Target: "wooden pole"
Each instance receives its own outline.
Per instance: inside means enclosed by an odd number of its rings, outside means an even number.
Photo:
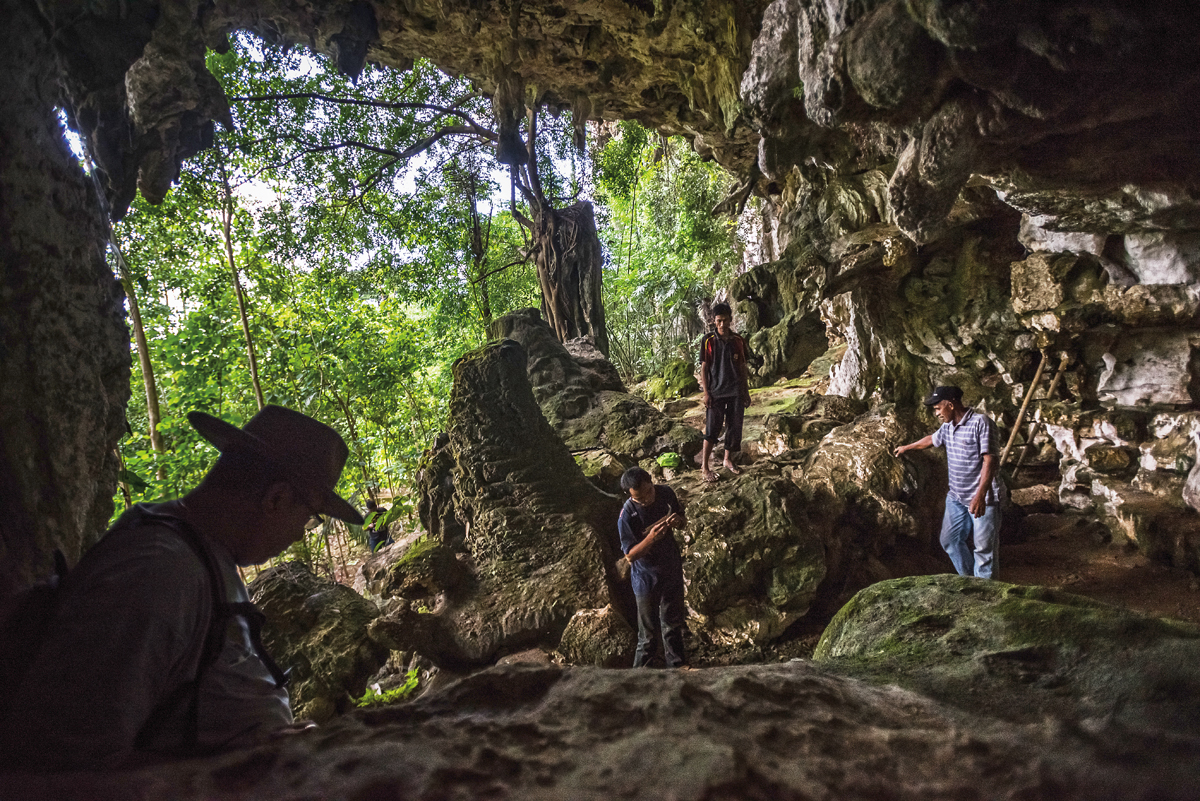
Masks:
[[[1015,479],[1025,459],[1042,424],[1042,420],[1038,419],[1031,425],[1025,446],[1022,450],[1017,462],[1013,469],[1012,478]],[[1064,352],[1061,356],[1060,364],[1046,393],[1046,399],[1052,398],[1063,376],[1070,361],[1068,354]]]
[[[1026,395],[1015,422],[1008,442],[1003,450],[1000,460],[1000,466],[1004,465],[1014,444],[1024,420],[1030,402],[1042,377],[1048,358],[1047,354],[1044,349],[1041,353],[1042,357],[1030,386],[1029,391]]]

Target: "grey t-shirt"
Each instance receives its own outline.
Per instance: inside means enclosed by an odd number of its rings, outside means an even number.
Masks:
[[[53,768],[103,768],[118,765],[135,751],[135,741],[153,717],[152,735],[141,747],[150,752],[176,752],[188,741],[191,726],[187,713],[189,694],[178,695],[179,688],[195,679],[212,611],[213,591],[207,569],[191,546],[164,524],[150,522],[130,527],[117,526],[70,572],[60,591],[61,600],[46,642],[18,691],[9,739],[28,754],[30,764]],[[232,617],[221,654],[203,675],[198,696],[198,744],[203,750],[238,745],[293,722],[286,690],[276,686],[267,668],[253,651],[245,619]],[[248,593],[227,550],[209,539],[208,545],[223,576],[229,602],[249,602]],[[174,696],[182,701],[171,710],[155,709]]]

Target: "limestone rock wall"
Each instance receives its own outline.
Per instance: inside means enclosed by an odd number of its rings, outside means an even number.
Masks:
[[[121,288],[104,262],[106,235],[95,195],[63,139],[54,107],[62,98],[57,61],[32,3],[9,3],[0,40],[0,71],[5,77],[0,92],[5,118],[0,144],[0,488],[0,595],[51,575],[53,550],[61,549],[71,564],[102,534],[110,516],[117,469],[115,446],[125,427],[124,408],[129,395],[130,355]]]

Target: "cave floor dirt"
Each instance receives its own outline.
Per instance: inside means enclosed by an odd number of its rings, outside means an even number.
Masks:
[[[1084,517],[1065,515],[1032,515],[1028,518],[1024,540],[1013,544],[1002,544],[1000,579],[1008,582],[1057,588],[1153,616],[1175,618],[1200,624],[1200,579],[1189,571],[1153,561],[1138,552],[1135,545],[1114,543],[1098,535],[1095,527],[1084,524]]]

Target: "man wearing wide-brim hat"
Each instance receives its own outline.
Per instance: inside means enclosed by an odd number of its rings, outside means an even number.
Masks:
[[[939,429],[918,441],[897,447],[894,453],[897,457],[910,450],[945,447],[947,454],[949,485],[940,540],[958,574],[993,579],[998,566],[998,536],[1006,491],[1000,476],[998,436],[994,423],[985,415],[962,404],[963,392],[958,386],[938,386],[923,402],[944,422]]]
[[[236,566],[262,563],[303,536],[306,522],[317,513],[360,524],[362,516],[334,491],[349,450],[335,430],[297,411],[268,405],[241,428],[197,411],[188,420],[221,454],[200,485],[180,499],[130,508],[63,581],[54,620],[31,669],[25,673],[4,726],[6,748],[24,767],[53,769],[106,768],[169,755],[202,753],[245,744],[293,727],[285,676],[260,645],[261,614],[253,608]]]

